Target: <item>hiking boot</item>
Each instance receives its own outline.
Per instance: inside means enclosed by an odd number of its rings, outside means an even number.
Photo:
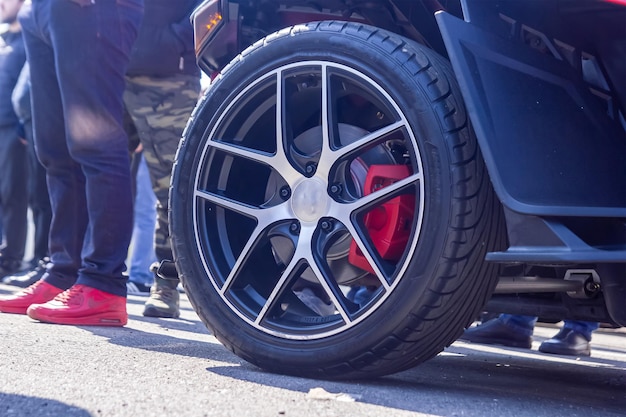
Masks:
[[[477,326],[467,329],[459,339],[460,340],[476,343],[486,344],[501,345],[511,347],[530,349],[532,344],[532,337],[522,334],[514,328],[508,325],[497,318],[495,318]]]
[[[4,278],[5,276],[12,275],[18,272],[21,268],[22,264],[21,260],[16,260],[10,259],[0,254],[0,279]]]
[[[33,269],[4,277],[4,283],[10,285],[19,287],[24,288],[28,287],[41,279],[46,270],[47,263],[49,262],[49,258],[46,258],[39,260],[37,264]]]
[[[161,262],[152,264],[151,270],[154,274],[154,283],[151,288],[149,297],[145,304],[143,315],[149,317],[172,318],[176,318],[180,317],[179,302],[180,297],[177,288],[180,282],[174,262],[167,260],[162,260]]]
[[[77,284],[57,296],[52,300],[42,304],[33,304],[28,308],[27,313],[30,318],[47,323],[92,326],[123,326],[127,323],[126,298],[108,293],[85,285]]]
[[[155,278],[155,282],[151,288],[149,297],[145,304],[143,315],[149,317],[172,318],[177,318],[180,316],[179,303],[179,294],[176,288],[178,284],[178,280],[164,279],[157,275]]]
[[[577,356],[590,356],[590,342],[583,334],[572,329],[567,329],[563,328],[553,338],[543,341],[539,348],[540,352],[553,354]]]
[[[37,281],[36,283],[21,291],[12,295],[0,298],[0,312],[19,314],[26,314],[27,310],[30,305],[48,302],[54,298],[64,291],[44,281]]]

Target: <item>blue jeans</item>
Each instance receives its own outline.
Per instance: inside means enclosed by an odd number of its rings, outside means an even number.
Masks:
[[[538,317],[506,314],[501,314],[498,319],[509,326],[515,329],[525,336],[531,336]],[[591,322],[571,320],[565,320],[564,322],[563,329],[571,329],[584,335],[589,341],[591,339],[592,332],[598,328],[599,324],[596,322]]]
[[[125,279],[122,274],[132,230],[132,199],[127,136],[122,126],[124,79],[130,53],[143,13],[143,0],[32,0],[32,7],[22,7],[19,19],[22,26],[31,73],[32,103],[34,138],[37,156],[45,168],[53,215],[50,231],[49,246],[51,261],[45,280],[58,288],[68,288],[75,283],[87,285],[115,295],[126,296]]]
[[[142,284],[147,286],[151,286],[154,280],[153,275],[150,271],[150,266],[157,261],[153,245],[154,236],[156,221],[156,198],[153,191],[149,173],[145,160],[142,155],[135,156],[140,159],[138,166],[136,177],[136,191],[134,209],[134,224],[131,243],[132,250],[131,254],[129,270],[129,281]]]
[[[28,205],[27,182],[27,147],[20,140],[16,126],[2,126],[0,130],[0,204],[2,204],[2,220],[6,245],[0,249],[3,258],[12,261],[22,261],[24,257],[27,232],[27,215]]]
[[[35,233],[34,240],[34,251],[33,266],[38,266],[37,262],[48,256],[48,239],[52,214],[51,210],[45,171],[36,156],[33,135],[32,118],[30,94],[30,72],[28,62],[22,70],[12,94],[13,108],[23,124],[25,137],[27,142],[28,164],[28,204],[32,212]]]
[[[49,235],[52,216],[45,171],[43,167],[40,163],[36,155],[33,140],[32,121],[25,122],[24,127],[28,144],[28,166],[29,174],[28,183],[29,205],[32,213],[34,229],[34,250],[33,265],[36,266],[38,261],[43,259],[49,256]]]

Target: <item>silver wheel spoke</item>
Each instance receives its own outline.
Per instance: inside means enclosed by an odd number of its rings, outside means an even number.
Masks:
[[[195,194],[197,198],[201,198],[217,205],[255,219],[256,221],[256,226],[247,241],[240,255],[233,266],[220,291],[223,294],[227,291],[231,283],[235,278],[243,265],[247,256],[249,255],[254,245],[270,225],[289,218],[290,214],[285,203],[269,208],[258,208],[235,201],[216,194],[197,190]]]
[[[422,182],[422,173],[417,173],[409,176],[385,187],[375,191],[351,203],[340,204],[344,206],[351,212],[370,204],[384,199],[388,196],[397,191],[417,182]]]
[[[210,146],[216,149],[219,149],[233,155],[242,157],[250,160],[268,165],[272,165],[273,162],[278,160],[279,158],[272,154],[269,154],[254,150],[250,150],[237,144],[235,144],[217,141],[211,141]]]
[[[241,255],[237,259],[226,279],[220,291],[223,296],[228,290],[231,286],[232,283],[236,278],[244,265],[247,258],[251,253],[255,244],[258,240],[262,234],[266,227],[257,226],[252,233],[249,238],[241,252]]]
[[[355,141],[336,150],[331,149],[328,141],[325,141],[322,149],[322,154],[318,168],[318,172],[322,172],[327,175],[329,174],[332,167],[338,161],[343,159],[350,154],[356,152],[369,145],[373,142],[404,126],[404,122],[396,122],[364,136],[360,139]]]
[[[279,280],[276,284],[271,293],[268,297],[260,312],[255,320],[255,324],[260,324],[265,317],[267,312],[277,299],[277,297],[285,285],[286,282],[291,275],[295,269],[298,263],[294,257],[283,272]]]
[[[311,259],[310,267],[319,279],[320,283],[329,297],[331,301],[335,306],[346,324],[350,324],[352,321],[345,309],[343,303],[339,301],[337,297],[331,287],[330,281],[332,278],[323,273],[321,268],[317,264],[314,259]]]
[[[287,203],[280,204],[272,207],[262,208],[256,207],[236,201],[227,197],[214,193],[204,191],[196,190],[195,195],[196,198],[204,199],[217,205],[255,219],[259,225],[269,225],[274,222],[290,218],[291,214],[287,207]]]
[[[373,269],[380,283],[387,289],[389,288],[389,283],[380,269],[374,260],[374,256],[367,247],[359,235],[356,228],[352,222],[352,215],[357,212],[363,209],[368,205],[376,202],[384,200],[393,193],[422,180],[422,175],[418,173],[398,181],[388,186],[373,192],[351,203],[333,203],[330,211],[330,215],[338,220],[347,228],[355,242]]]
[[[353,225],[350,222],[344,223],[344,224],[350,233],[355,242],[361,251],[363,255],[367,260],[374,271],[376,276],[383,287],[387,290],[389,289],[390,285],[385,277],[385,276],[376,263],[372,254],[359,235],[357,231]]]
[[[315,231],[315,226],[307,226],[302,229],[299,238],[300,244],[297,245],[292,258],[266,302],[256,320],[257,323],[260,323],[269,309],[275,302],[278,295],[284,287],[285,283],[299,264],[303,261],[307,264],[318,278],[320,283],[333,303],[338,309],[341,316],[347,324],[351,321],[347,313],[343,308],[342,305],[335,295],[327,281],[328,277],[325,277],[317,263],[312,249],[313,235]]]

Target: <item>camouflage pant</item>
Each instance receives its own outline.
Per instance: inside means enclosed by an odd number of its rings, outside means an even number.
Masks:
[[[157,200],[157,222],[154,241],[157,260],[173,260],[168,227],[168,196],[171,172],[175,155],[182,133],[199,97],[200,87],[199,77],[184,75],[179,75],[167,78],[157,78],[144,76],[128,77],[124,100],[127,111],[131,117],[143,148],[143,154],[148,167],[154,192]]]

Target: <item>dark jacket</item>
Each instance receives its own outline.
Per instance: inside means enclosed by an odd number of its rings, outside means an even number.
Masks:
[[[192,11],[202,0],[144,0],[144,15],[138,36],[132,51],[127,75],[134,76],[144,75],[151,76],[169,76],[177,74],[199,75],[200,71],[197,66],[194,52],[193,33],[193,28],[189,19]]]
[[[18,78],[26,59],[26,54],[21,32],[5,32],[0,35],[0,126],[18,126],[19,120],[13,108],[11,97]]]

